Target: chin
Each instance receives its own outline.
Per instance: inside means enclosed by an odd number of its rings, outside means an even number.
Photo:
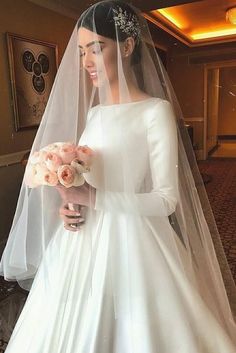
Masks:
[[[104,85],[104,81],[98,80],[93,80],[92,83],[94,87],[99,88],[103,87]]]

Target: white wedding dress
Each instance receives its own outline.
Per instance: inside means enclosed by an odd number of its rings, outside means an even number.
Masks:
[[[168,239],[174,236],[184,263],[185,252],[181,242],[169,223],[168,216],[174,211],[176,202],[176,152],[174,124],[168,117],[168,102],[154,97],[143,101],[107,106],[96,106],[90,110],[86,127],[79,143],[101,152],[110,172],[109,183],[111,187],[104,198],[101,184],[102,178],[98,157],[87,176],[87,181],[97,188],[95,208],[78,233],[68,232],[61,224],[52,238],[43,257],[25,305],[17,322],[5,353],[236,353],[236,348],[218,322],[212,315],[184,275],[173,255],[174,250],[169,245]],[[119,130],[125,131],[124,140],[129,143],[129,154],[137,198],[131,200],[120,189],[118,154],[121,142],[115,137]],[[88,293],[90,273],[85,243],[87,231],[91,232],[92,247],[96,247],[92,276],[92,291]],[[159,177],[158,181],[153,180],[154,192],[141,191],[141,183],[149,166]],[[104,146],[99,129],[99,121],[101,112],[105,130],[112,135],[112,146]],[[147,135],[141,127],[143,123],[147,125]]]

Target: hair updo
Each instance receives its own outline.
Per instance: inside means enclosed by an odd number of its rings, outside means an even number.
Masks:
[[[106,0],[95,4],[90,7],[83,13],[79,19],[78,24],[78,28],[83,27],[93,32],[96,31],[97,34],[108,38],[117,41],[122,42],[129,37],[133,37],[135,41],[135,46],[133,52],[131,56],[131,65],[135,65],[139,63],[141,58],[141,42],[139,30],[140,26],[137,14],[129,4],[123,1],[119,0]],[[119,19],[120,13],[125,15],[127,20],[124,26]],[[120,23],[117,26],[116,22],[116,17]],[[128,21],[130,25],[131,22],[131,26],[127,26]]]

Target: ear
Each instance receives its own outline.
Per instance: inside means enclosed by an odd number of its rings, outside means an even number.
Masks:
[[[123,42],[122,55],[124,57],[129,57],[132,53],[133,51],[135,46],[135,42],[133,37],[129,37]]]

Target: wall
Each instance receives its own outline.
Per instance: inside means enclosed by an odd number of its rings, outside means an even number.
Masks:
[[[186,122],[194,127],[194,148],[197,150],[203,150],[203,123],[204,107],[203,103],[204,97],[204,93],[203,89],[204,85],[204,70],[202,66],[194,65],[189,64],[187,55],[175,55],[171,54],[168,66],[168,71],[174,89],[178,100],[182,110],[183,116]]]
[[[150,25],[151,34],[155,43],[166,49],[167,53],[167,71],[172,85],[181,108],[186,123],[192,125],[194,129],[194,148],[197,150],[203,150],[203,124],[204,106],[203,102],[204,98],[204,93],[203,89],[204,85],[204,69],[203,65],[191,65],[189,62],[189,54],[191,54],[191,49],[186,46],[170,35],[159,28]]]
[[[21,150],[23,155],[26,151],[30,149],[36,132],[36,129],[15,132],[9,69],[6,40],[6,31],[31,38],[58,44],[58,58],[59,64],[65,48],[75,24],[75,20],[39,6],[25,0],[19,0],[15,1],[9,0],[1,0],[0,3],[0,186],[0,245],[8,235],[14,213],[18,195],[23,175],[24,167],[18,162],[21,158]]]
[[[220,89],[219,88],[220,95],[220,106],[218,124],[218,135],[232,135],[236,136],[236,67],[225,67],[220,69],[220,85],[219,83]]]
[[[36,39],[58,44],[59,60],[60,61],[71,33],[75,24],[75,20],[68,18],[24,0],[13,1],[11,0],[1,0],[0,3],[0,80],[1,83],[0,88],[0,155],[16,152],[30,148],[36,131],[32,130],[15,132],[14,127],[14,121],[11,90],[6,40],[5,32],[10,32]]]
[[[235,42],[221,44],[190,48],[178,42],[168,48],[169,52],[168,58],[169,58],[167,67],[170,78],[180,104],[185,121],[194,127],[194,146],[196,150],[196,154],[200,159],[203,158],[204,130],[204,110],[205,104],[204,87],[205,83],[204,78],[204,69],[206,64],[231,60],[236,59]],[[232,129],[229,121],[225,122],[227,125],[228,131]]]
[[[14,214],[21,183],[24,171],[24,167],[18,163],[9,166],[0,168],[0,186],[1,184],[0,193],[0,201],[1,199],[0,206],[0,252],[1,250],[1,242],[5,240],[9,232]]]

